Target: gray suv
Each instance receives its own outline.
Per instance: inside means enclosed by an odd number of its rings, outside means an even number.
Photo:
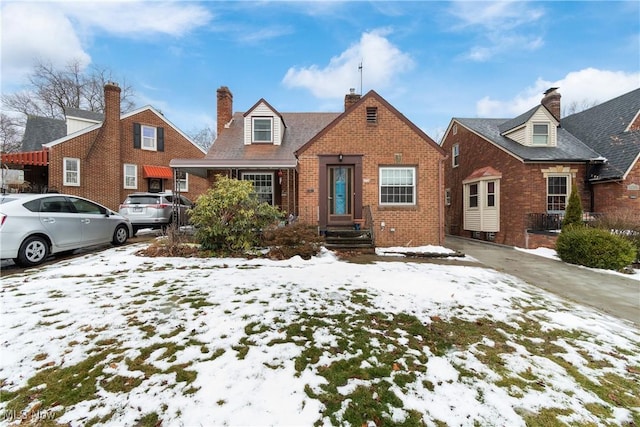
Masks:
[[[129,195],[119,208],[119,214],[130,219],[133,229],[134,236],[140,229],[148,228],[165,230],[171,224],[175,221],[174,216],[174,199],[176,202],[176,215],[179,219],[179,225],[184,225],[188,224],[188,220],[187,209],[192,208],[194,204],[188,199],[182,195],[178,196],[170,192],[162,193],[134,193]]]

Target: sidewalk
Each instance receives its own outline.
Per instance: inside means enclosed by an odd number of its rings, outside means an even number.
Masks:
[[[451,249],[460,251],[476,259],[487,267],[515,276],[528,283],[578,303],[590,306],[623,319],[633,322],[636,326],[640,326],[640,281],[630,279],[620,276],[597,272],[543,257],[516,250],[511,247],[447,235],[444,246]]]

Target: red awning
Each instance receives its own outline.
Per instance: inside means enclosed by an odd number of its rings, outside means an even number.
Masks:
[[[143,165],[143,178],[151,178],[172,179],[173,177],[173,173],[171,168],[162,166]]]
[[[47,166],[49,161],[48,156],[48,150],[43,149],[39,151],[22,152],[12,153],[2,153],[1,160],[3,164],[25,165],[38,166]]]

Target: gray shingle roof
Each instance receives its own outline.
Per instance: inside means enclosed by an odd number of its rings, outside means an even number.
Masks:
[[[500,147],[525,161],[585,161],[600,158],[600,154],[590,148],[564,129],[560,128],[557,129],[557,143],[556,147],[533,147],[525,146],[508,138],[501,135],[501,129],[506,122],[509,127],[509,122],[513,122],[514,119],[493,119],[471,118],[454,118],[461,124],[486,138]]]
[[[281,145],[265,144],[258,144],[244,145],[244,118],[242,112],[233,113],[231,125],[220,133],[204,159],[208,162],[222,166],[226,165],[231,166],[251,163],[265,166],[292,165],[296,164],[295,152],[336,118],[341,113],[281,113],[286,128]]]
[[[640,88],[586,110],[561,119],[562,126],[586,144],[598,152],[609,160],[597,172],[599,180],[620,179],[630,168],[640,152],[640,130],[625,132],[628,127],[640,110]]]
[[[45,144],[65,136],[67,131],[66,122],[63,120],[28,115],[22,142],[22,152],[34,151],[38,151],[42,149],[42,144]]]
[[[73,117],[90,120],[98,122],[102,122],[104,119],[104,114],[96,112],[90,111],[74,108],[68,107],[65,112],[67,117]]]
[[[540,106],[534,107],[528,111],[513,119],[505,121],[505,122],[499,125],[499,129],[502,134],[508,131],[523,125],[533,116]]]

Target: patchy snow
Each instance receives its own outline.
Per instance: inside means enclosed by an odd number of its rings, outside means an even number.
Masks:
[[[163,426],[220,425],[331,425],[335,421],[323,414],[327,407],[312,395],[321,393],[329,381],[319,372],[337,361],[357,356],[359,350],[332,351],[345,339],[332,322],[345,316],[380,313],[390,316],[414,315],[427,330],[438,322],[501,322],[517,331],[522,321],[538,323],[542,331],[572,331],[569,336],[524,338],[501,330],[511,351],[503,353],[500,371],[486,364],[486,352],[497,349],[495,340],[485,337],[468,346],[455,346],[439,355],[425,337],[415,337],[396,325],[369,342],[374,353],[359,365],[362,370],[377,366],[385,353],[406,349],[393,368],[406,373],[408,356],[426,359],[423,370],[410,371],[417,378],[402,387],[391,380],[390,389],[403,404],[390,410],[388,422],[400,423],[416,412],[426,424],[525,426],[523,415],[551,408],[568,408],[567,423],[601,425],[628,422],[639,413],[612,404],[579,384],[556,359],[531,354],[526,348],[550,345],[582,375],[595,381],[603,375],[615,375],[637,381],[636,369],[640,364],[640,333],[632,324],[559,298],[502,273],[479,267],[410,262],[381,262],[362,264],[344,262],[327,250],[308,261],[297,257],[285,261],[227,258],[148,258],[135,255],[143,243],[74,258],[2,278],[1,317],[0,383],[3,391],[16,392],[45,367],[71,368],[100,351],[105,351],[94,397],[71,405],[37,408],[58,415],[57,422],[77,427],[105,416],[105,425],[135,425],[144,414],[157,413]],[[359,388],[374,387],[381,379],[351,378],[336,391],[344,396]],[[541,385],[530,388],[496,384],[509,377],[535,377]],[[297,366],[302,353],[313,345],[324,350],[304,367]],[[128,378],[133,384],[127,392],[108,388],[110,378]],[[608,418],[598,419],[584,407],[588,403],[611,409]],[[197,374],[192,382],[178,379],[178,367]],[[324,323],[305,336],[306,320]],[[151,370],[147,374],[129,362],[138,358]],[[300,324],[300,335],[288,336],[287,326]],[[339,418],[349,410],[348,398],[334,415]],[[21,420],[5,417],[0,423],[17,426]],[[449,251],[445,248],[426,247],[423,252]],[[408,347],[414,342],[422,343],[420,351]],[[600,371],[586,357],[605,366]],[[373,324],[364,324],[360,330],[372,330]],[[33,397],[42,384],[33,384]],[[176,345],[170,358],[168,345]],[[0,407],[7,414],[7,400]]]

